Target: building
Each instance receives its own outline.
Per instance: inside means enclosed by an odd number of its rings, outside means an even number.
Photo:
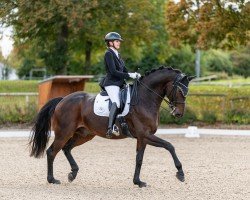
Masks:
[[[6,67],[4,63],[0,62],[0,80],[17,80],[18,78],[17,73],[16,75],[16,70],[8,67]]]

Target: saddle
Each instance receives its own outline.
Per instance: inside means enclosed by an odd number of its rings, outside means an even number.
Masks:
[[[127,97],[128,87],[125,87],[121,89],[119,93],[120,105],[119,114],[122,113],[125,107],[125,105],[127,101]],[[106,90],[102,90],[100,93],[101,96],[108,97],[108,94]],[[109,101],[109,110],[110,110],[112,103],[110,99],[109,98],[105,100],[108,101]]]
[[[125,116],[127,115],[130,109],[130,105],[132,86],[130,85],[126,85],[125,87],[121,89],[119,93],[120,101],[120,107],[119,112],[117,116],[117,120],[121,128],[121,131],[123,135],[133,138],[133,137],[129,131],[127,126],[126,121],[124,117]],[[94,104],[94,113],[99,116],[109,117],[109,113],[112,103],[106,91],[104,90],[103,90],[96,96]]]

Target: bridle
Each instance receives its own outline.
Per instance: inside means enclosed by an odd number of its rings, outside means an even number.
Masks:
[[[185,104],[185,101],[182,102],[173,100],[175,96],[175,100],[176,99],[176,95],[177,91],[178,88],[185,99],[188,93],[188,87],[181,82],[180,81],[186,76],[183,74],[178,74],[175,79],[173,83],[173,87],[171,91],[170,92],[171,100],[170,102],[174,104]]]
[[[170,108],[172,109],[171,113],[173,113],[174,112],[176,108],[176,104],[184,104],[185,106],[185,101],[181,102],[182,101],[175,101],[176,97],[177,90],[179,89],[184,98],[186,98],[188,92],[188,88],[184,84],[180,82],[184,77],[186,75],[182,74],[178,74],[175,78],[172,89],[169,94],[170,96],[170,98],[168,100],[165,96],[163,97],[138,79],[136,79],[133,85],[133,88],[131,94],[132,99],[135,95],[136,102],[133,104],[131,103],[132,106],[136,105],[138,102],[139,101],[138,97],[137,86],[138,88],[138,83],[145,88],[156,95],[156,96],[160,97],[163,101],[167,103]],[[167,109],[161,106],[160,107],[168,111]]]

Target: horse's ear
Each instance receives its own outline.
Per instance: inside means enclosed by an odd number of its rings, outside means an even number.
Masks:
[[[188,76],[189,83],[192,79],[196,78],[196,76]]]

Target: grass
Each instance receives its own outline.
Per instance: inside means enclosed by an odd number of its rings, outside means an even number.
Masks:
[[[230,88],[231,87],[220,85],[190,85],[189,90],[189,95],[186,102],[188,111],[184,118],[179,121],[175,119],[170,118],[165,114],[161,114],[161,123],[165,124],[170,122],[177,123],[186,123],[196,120],[210,123],[214,123],[218,121],[229,123],[241,123],[245,124],[250,123],[249,111],[250,103],[249,99],[250,95],[250,85]],[[1,111],[0,118],[0,123],[4,123],[5,121],[16,122],[29,121],[36,112],[38,101],[37,97],[29,97],[29,103],[27,104],[24,96],[12,97],[13,96],[3,97],[0,96],[0,107]],[[22,81],[0,81],[0,93],[17,92],[38,92],[38,85],[39,81]],[[94,82],[86,82],[85,91],[89,93],[98,93],[100,90],[98,83]],[[209,95],[213,94],[214,96],[197,96],[197,94],[205,94]],[[232,101],[233,98],[237,98],[240,97],[247,97],[244,99],[237,99]],[[217,94],[223,95],[225,96],[215,96]],[[163,103],[164,107],[168,106]]]
[[[210,94],[223,94],[228,95],[233,97],[242,96],[249,96],[250,94],[250,84],[249,86],[235,87],[231,88],[226,86],[218,85],[190,85],[189,90],[191,95],[192,94],[205,94],[203,93]]]
[[[17,80],[9,81],[1,80],[0,83],[0,93],[4,93],[19,92],[38,92],[38,89],[39,81],[31,80]],[[85,86],[85,91],[91,93],[98,93],[100,90],[98,83],[94,82],[87,82]]]
[[[17,80],[9,81],[5,80],[1,80],[3,81],[0,81],[0,93],[20,92],[38,92],[38,81]]]
[[[222,94],[226,94],[230,93],[238,95],[238,94],[245,95],[243,94],[250,95],[250,86],[238,87],[229,88],[228,86],[216,85],[193,85],[191,84],[189,88],[190,88],[190,93],[207,93],[216,94],[214,93]],[[38,92],[38,87],[39,81],[20,80],[14,81],[0,81],[0,93],[15,92]],[[99,86],[97,82],[87,82],[85,86],[85,91],[91,93],[98,93],[100,90]],[[238,80],[234,83],[241,82],[245,79],[237,79]],[[218,82],[219,84],[219,81],[212,81],[212,83]],[[221,80],[221,82],[226,82],[226,80]],[[248,78],[250,84],[250,77],[249,79]]]

